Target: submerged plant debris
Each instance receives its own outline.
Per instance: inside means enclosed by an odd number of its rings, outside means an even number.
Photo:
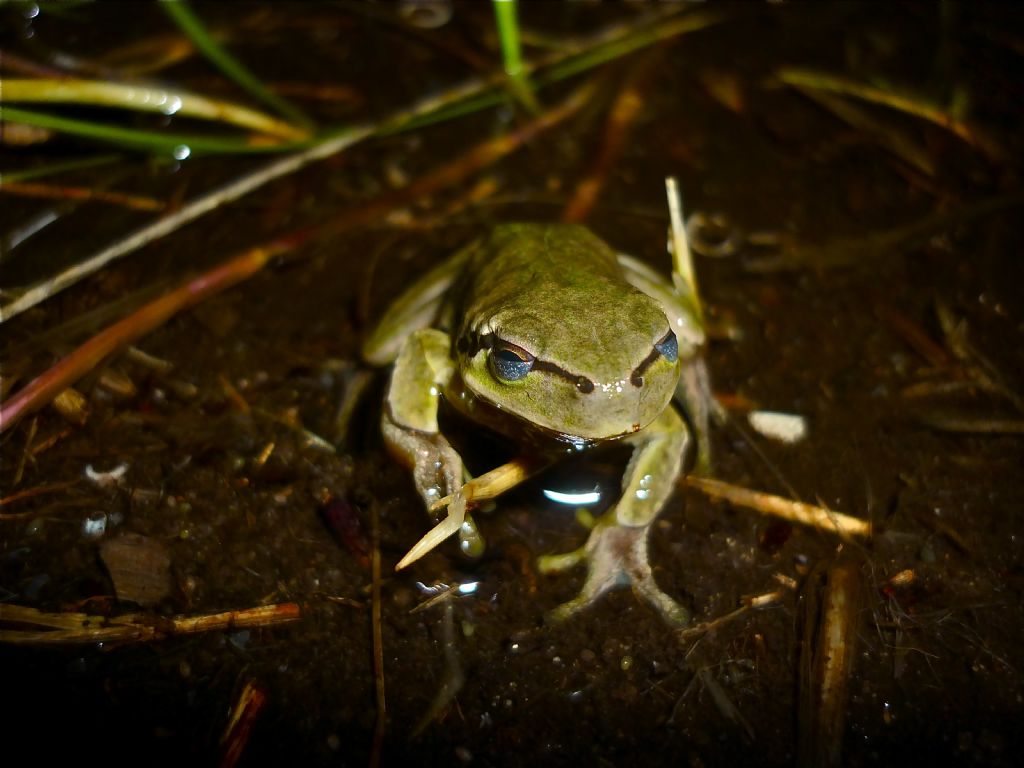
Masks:
[[[0,77],[14,86],[0,105],[0,638],[7,754],[118,765],[630,764],[779,765],[1018,765],[1024,755],[1024,549],[1024,295],[1022,153],[1024,13],[1013,4],[726,4],[525,3],[500,35],[489,3],[192,4],[167,12],[157,5],[5,3],[0,9]],[[676,631],[626,588],[558,624],[544,616],[579,592],[584,573],[541,574],[537,558],[581,546],[590,520],[617,494],[628,453],[611,447],[548,469],[475,514],[489,545],[480,561],[465,560],[449,541],[396,574],[395,565],[433,524],[377,434],[385,374],[358,361],[360,338],[405,285],[499,222],[574,220],[667,274],[664,178],[676,177],[690,222],[715,396],[729,417],[711,431],[712,476],[685,482],[653,526],[651,553],[656,583],[693,611],[693,625]],[[505,464],[513,452],[445,413],[476,476]],[[782,415],[801,437],[779,441],[755,430],[762,414]],[[501,35],[519,38],[515,72],[504,72]]]

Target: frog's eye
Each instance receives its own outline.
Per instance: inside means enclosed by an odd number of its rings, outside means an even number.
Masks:
[[[531,370],[535,361],[535,357],[522,348],[506,342],[499,342],[493,350],[490,356],[490,362],[493,373],[498,379],[508,382],[522,380]]]
[[[675,363],[678,358],[678,342],[674,333],[670,330],[659,342],[654,345],[656,350],[671,363]]]

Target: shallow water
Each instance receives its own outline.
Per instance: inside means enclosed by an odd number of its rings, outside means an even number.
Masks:
[[[721,213],[746,242],[732,257],[698,257],[697,268],[713,335],[707,354],[715,389],[740,425],[749,406],[803,415],[809,427],[804,441],[786,446],[725,425],[712,433],[715,478],[832,507],[875,523],[872,541],[852,544],[681,490],[653,527],[652,556],[658,583],[706,622],[733,612],[743,597],[779,589],[778,575],[798,585],[770,607],[746,612],[707,633],[681,638],[627,588],[562,624],[545,623],[544,613],[577,593],[583,574],[541,577],[535,557],[582,545],[587,533],[542,488],[615,487],[625,456],[608,451],[529,483],[479,518],[490,547],[481,562],[467,562],[449,543],[397,576],[391,567],[429,526],[409,481],[383,450],[375,429],[384,374],[373,379],[347,429],[338,427],[337,411],[356,374],[359,335],[406,282],[498,221],[556,218],[602,148],[608,102],[638,57],[612,62],[596,103],[484,172],[496,191],[470,196],[480,174],[318,241],[150,333],[135,345],[169,367],[121,355],[76,385],[90,408],[84,425],[71,424],[49,407],[0,438],[2,495],[60,482],[69,486],[0,507],[18,519],[0,519],[0,603],[117,615],[137,608],[117,601],[99,547],[127,532],[159,543],[170,560],[170,594],[151,609],[161,616],[202,614],[290,601],[301,605],[302,619],[289,625],[219,631],[134,645],[4,646],[7,749],[47,759],[88,756],[110,764],[215,762],[230,710],[246,682],[255,681],[267,696],[242,756],[242,764],[366,764],[376,721],[367,558],[376,514],[383,567],[381,631],[387,700],[384,764],[791,764],[797,756],[800,631],[813,567],[855,553],[863,586],[846,707],[843,764],[1016,764],[1023,748],[1021,511],[1024,507],[1019,401],[1024,367],[1024,231],[1020,225],[1021,13],[1009,6],[829,6],[722,6],[723,23],[664,44],[641,82],[643,109],[587,223],[610,244],[664,267],[663,178],[678,176],[688,212]],[[196,271],[301,226],[316,226],[388,194],[516,123],[515,111],[503,107],[368,143],[270,185],[141,250],[3,326],[3,373],[16,387],[108,323]],[[465,3],[436,31],[408,27],[390,6],[231,6],[196,9],[266,83],[344,86],[330,98],[292,97],[325,125],[378,117],[492,64],[490,8]],[[73,7],[23,20],[27,6],[5,7],[4,49],[41,64],[72,53],[82,68],[135,42],[178,33],[160,11],[118,5]],[[59,219],[2,255],[2,288],[29,283],[151,220],[148,215],[97,202],[77,205],[4,194],[0,237],[54,208]],[[853,127],[770,76],[781,66],[817,68],[947,101],[959,93],[1002,152],[993,155],[921,120],[854,101],[886,130]],[[268,160],[244,156],[153,162],[130,152],[108,166],[58,179],[185,201]],[[644,6],[525,5],[524,28],[562,37],[638,18]],[[234,85],[194,54],[158,73],[163,82],[244,100]],[[45,145],[4,149],[4,168],[24,168],[110,150],[60,137]],[[413,613],[436,584],[476,584],[470,594]],[[501,449],[465,436],[470,466],[480,472],[500,461]],[[464,677],[453,701],[427,718],[453,658]],[[328,496],[361,528],[342,541],[323,519]],[[891,143],[898,131],[934,168],[927,173]],[[123,483],[103,488],[84,475],[124,465]],[[944,334],[939,312],[948,311],[961,333]],[[104,520],[104,533],[86,535],[85,520]]]

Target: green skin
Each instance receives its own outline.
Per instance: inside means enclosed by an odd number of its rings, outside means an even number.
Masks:
[[[585,228],[577,225],[508,224],[452,256],[409,288],[389,309],[363,347],[364,358],[377,366],[395,362],[381,425],[390,452],[412,469],[415,484],[426,506],[463,488],[463,461],[438,429],[438,409],[441,396],[470,418],[489,420],[498,410],[578,448],[620,439],[634,447],[619,501],[596,521],[585,546],[573,552],[539,558],[541,572],[558,572],[586,560],[589,574],[578,597],[552,611],[552,618],[563,618],[588,605],[614,585],[629,584],[673,625],[687,624],[689,613],[656,585],[649,563],[647,541],[649,530],[682,473],[684,459],[693,442],[685,422],[671,402],[675,394],[696,428],[701,457],[705,462],[709,388],[700,348],[704,335],[692,311],[692,303],[652,270],[629,257],[618,255]],[[462,550],[479,555],[484,543],[469,516],[459,533]],[[510,375],[494,357],[526,362]],[[663,343],[675,334],[679,354]]]

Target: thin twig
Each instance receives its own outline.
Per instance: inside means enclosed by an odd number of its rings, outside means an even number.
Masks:
[[[687,486],[698,490],[713,498],[725,500],[738,506],[779,517],[788,521],[813,527],[842,536],[867,536],[871,534],[871,522],[825,508],[792,500],[766,493],[754,491],[717,480],[689,475],[685,481]]]
[[[473,174],[491,165],[535,138],[539,134],[556,126],[579,111],[590,99],[594,91],[593,83],[587,83],[574,90],[566,99],[538,117],[508,133],[482,142],[472,147],[454,160],[424,175],[401,189],[338,216],[324,228],[323,235],[331,235],[382,218],[386,213],[405,203],[426,198],[438,190],[461,182]]]
[[[769,592],[743,598],[740,606],[728,613],[686,628],[677,631],[677,636],[681,641],[688,642],[718,629],[752,610],[756,610],[779,604],[786,596],[793,587],[775,589]]]
[[[807,89],[836,93],[889,107],[925,120],[946,129],[970,145],[984,152],[991,160],[1003,160],[1006,152],[992,139],[976,127],[954,117],[949,111],[928,103],[921,98],[875,87],[840,76],[812,70],[785,66],[776,72],[776,76],[784,83],[802,90]]]
[[[25,416],[44,406],[65,388],[71,385],[110,355],[126,347],[179,312],[244,280],[261,269],[271,258],[296,246],[298,240],[277,240],[267,246],[250,249],[148,304],[93,337],[5,401],[0,406],[0,434],[9,430]]]
[[[460,529],[470,505],[495,498],[510,489],[518,485],[547,465],[540,457],[522,455],[466,483],[458,493],[449,495],[432,504],[429,511],[434,514],[446,509],[446,515],[415,544],[394,567],[396,571],[404,569],[427,554]]]
[[[371,768],[376,768],[380,765],[384,738],[386,729],[386,696],[384,672],[381,603],[381,563],[379,517],[377,505],[373,504],[371,515],[372,524],[371,533],[372,550],[371,616],[375,694],[377,708],[370,761]]]
[[[801,92],[841,120],[857,130],[873,137],[881,147],[927,176],[934,177],[936,173],[934,162],[922,146],[919,138],[903,128],[895,125],[887,125],[874,116],[878,111],[870,112],[847,99],[825,92],[821,92],[806,88],[800,88]]]
[[[0,499],[0,507],[6,506],[20,501],[40,495],[61,491],[75,484],[74,480],[67,482],[60,482],[48,484],[22,490],[4,497]],[[6,519],[4,515],[0,514],[0,520]]]
[[[1024,434],[1024,420],[977,417],[975,418],[950,414],[920,412],[913,415],[917,421],[929,427],[942,431],[971,434]]]
[[[335,153],[370,135],[372,128],[363,127],[318,145],[304,152],[279,159],[256,171],[202,196],[170,215],[163,217],[56,275],[31,287],[16,299],[0,307],[0,323],[4,322],[74,284],[97,271],[116,259],[164,236],[210,211],[239,198],[272,180],[288,174],[306,165]]]
[[[682,299],[686,298],[696,314],[697,324],[703,329],[703,311],[698,288],[692,254],[685,224],[681,194],[677,181],[674,177],[665,177],[666,193],[670,216],[670,234],[672,246],[673,267],[672,276],[677,295]]]
[[[149,197],[85,187],[69,186],[60,186],[31,182],[18,182],[5,179],[0,188],[0,192],[10,194],[32,197],[50,199],[100,202],[120,206],[131,209],[150,212],[163,210],[166,206],[163,201]]]
[[[0,642],[15,644],[65,644],[111,642],[147,642],[170,636],[193,634],[210,631],[273,625],[292,622],[301,618],[301,608],[295,603],[275,604],[240,610],[193,616],[167,618],[149,614],[130,614],[114,617],[105,617],[75,612],[47,613],[30,607],[4,603],[0,605],[0,624],[22,625],[41,628],[36,630],[18,629],[0,629]]]
[[[234,768],[248,743],[255,721],[266,704],[267,694],[254,680],[248,680],[233,708],[231,716],[220,741],[223,751],[218,768]]]
[[[633,67],[618,93],[607,119],[601,149],[591,168],[577,185],[574,194],[562,214],[562,222],[581,222],[585,220],[593,208],[609,176],[618,163],[624,147],[645,103],[643,89],[657,57],[652,53],[644,57]]]
[[[1012,194],[987,198],[975,203],[965,204],[953,210],[938,210],[912,222],[891,229],[870,233],[865,236],[847,237],[824,243],[800,243],[789,246],[784,253],[778,256],[747,260],[745,266],[750,272],[762,273],[799,269],[812,265],[817,269],[839,268],[865,262],[869,254],[878,255],[909,248],[918,243],[926,241],[937,233],[952,230],[956,227],[963,226],[983,217],[1024,206],[1024,194]]]

